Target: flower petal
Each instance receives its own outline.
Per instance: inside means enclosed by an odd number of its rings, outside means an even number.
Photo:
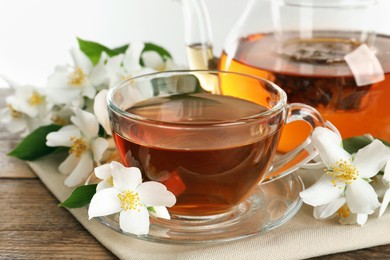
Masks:
[[[75,64],[75,67],[79,67],[85,72],[83,73],[89,74],[91,71],[93,67],[93,65],[91,61],[80,49],[76,48],[71,48],[70,52]]]
[[[108,83],[108,78],[107,71],[104,64],[107,58],[107,55],[103,52],[99,61],[97,65],[94,67],[93,68],[89,76],[91,83],[95,86],[99,86]]]
[[[104,151],[105,152],[109,145],[106,139],[100,137],[95,139],[94,139],[91,144],[91,148],[93,156],[94,161],[98,163],[99,162],[101,161]]]
[[[390,183],[390,159],[388,159],[386,163],[385,169],[384,170],[383,181],[386,182]]]
[[[37,95],[42,97],[42,95],[37,87],[32,86],[28,85],[24,85],[18,87],[15,92],[15,95],[7,97],[7,104],[11,105],[15,110],[23,113],[28,115],[29,117],[33,118],[38,116],[38,111],[39,113],[38,106],[36,105],[31,105],[30,101],[29,101],[31,97]]]
[[[142,178],[141,173],[139,169],[134,167],[126,167],[122,165],[122,164],[115,161],[110,162],[111,167],[111,171],[113,178],[114,187],[115,187],[121,191],[128,190],[135,190],[137,186],[141,184],[142,182]]]
[[[82,184],[83,180],[84,182],[88,176],[92,173],[93,169],[93,162],[91,154],[88,152],[86,152],[81,155],[80,160],[74,169],[65,180],[64,184],[69,187],[73,187]]]
[[[137,189],[137,191],[143,204],[149,206],[166,206],[170,207],[174,205],[176,202],[176,198],[171,192],[167,190],[166,186],[160,183],[152,181],[148,181],[150,182],[145,182],[139,185]]]
[[[93,110],[94,108],[94,113],[98,121],[103,127],[108,135],[112,135],[112,133],[110,125],[106,99],[107,97],[108,90],[104,89],[97,94],[95,98],[94,105]]]
[[[55,94],[55,91],[62,88],[66,87],[68,82],[68,75],[70,71],[68,67],[66,66],[56,66],[53,73],[48,77],[47,87],[46,94],[48,94],[48,91],[52,90],[50,94]]]
[[[300,193],[300,196],[306,204],[313,206],[318,206],[329,203],[337,199],[343,193],[345,185],[344,183],[340,183],[338,186],[334,186],[331,181],[333,179],[329,176],[324,174],[316,183]]]
[[[121,66],[124,56],[124,54],[120,54],[112,57],[108,57],[106,62],[105,67],[109,74],[114,75],[112,74],[116,74],[120,72]]]
[[[171,219],[168,211],[165,206],[155,206],[153,207],[154,211],[149,211],[149,214],[155,217],[160,218],[167,219]]]
[[[72,146],[73,142],[70,138],[79,138],[81,135],[80,131],[76,126],[72,125],[68,125],[63,127],[58,131],[49,133],[46,137],[46,145],[51,147],[64,146],[68,147]]]
[[[373,142],[359,150],[356,155],[354,159],[353,163],[357,168],[359,170],[359,174],[361,178],[369,178],[377,174],[384,166],[386,162],[390,155],[387,150],[386,146],[382,142],[378,140],[374,140]]]
[[[107,72],[109,80],[109,87],[113,87],[118,81],[122,80],[121,75],[122,77],[122,70],[123,70],[122,66],[122,62],[124,55],[125,54],[118,54],[118,55],[108,58],[105,65],[105,68]]]
[[[385,193],[384,197],[383,198],[379,213],[379,217],[381,217],[384,213],[390,202],[390,187]]]
[[[120,227],[123,231],[131,233],[137,235],[142,235],[147,234],[149,233],[149,229],[150,223],[148,209],[147,211],[146,207],[141,207],[139,212],[135,210],[131,210],[121,211],[120,214],[119,223]]]
[[[65,66],[57,66],[53,74],[51,74],[48,78],[46,92],[47,99],[56,104],[67,104],[80,96],[80,88],[69,88],[68,83],[68,77],[70,70]]]
[[[63,88],[56,88],[48,89],[47,92],[47,96],[49,100],[55,104],[59,104],[60,105],[65,104],[69,104],[73,101],[78,99],[80,94],[80,90],[78,89],[70,89],[65,87]]]
[[[96,192],[92,198],[89,206],[88,213],[89,219],[96,217],[108,215],[116,213],[120,211],[121,210],[121,206],[120,201],[118,197],[119,192],[117,189],[113,188],[109,188]]]
[[[334,165],[337,162],[341,160],[349,160],[352,156],[341,147],[341,141],[337,135],[332,131],[326,128],[320,127],[316,127],[313,132],[312,137],[312,141],[314,145],[317,149],[325,165],[330,166]]]
[[[95,167],[94,171],[97,178],[104,180],[105,180],[109,179],[112,175],[111,174],[111,167],[109,163],[105,164]]]
[[[99,191],[103,189],[111,188],[113,187],[110,182],[106,181],[101,181],[101,182],[97,184],[96,191]]]
[[[313,132],[313,137],[314,135],[315,139],[321,138],[319,139],[326,138],[327,138],[328,141],[340,145],[342,141],[341,136],[340,136],[333,131],[325,127],[316,127]]]
[[[153,51],[145,51],[144,53],[143,51],[142,57],[144,64],[145,67],[149,67],[153,68],[157,70],[161,70],[164,69],[165,65],[164,61],[160,55],[157,52]]]
[[[330,217],[335,214],[338,210],[339,209],[344,205],[346,201],[345,197],[340,197],[335,200],[334,200],[329,203],[318,206],[314,208],[313,214],[314,218],[319,219],[326,219]]]
[[[76,116],[72,116],[71,119],[72,123],[78,127],[86,137],[86,138],[90,139],[97,136],[98,134],[99,128],[99,124],[94,114],[88,112],[80,109],[81,108],[74,108],[73,110]]]
[[[361,214],[372,214],[376,208],[380,206],[376,192],[370,184],[362,179],[358,178],[358,179],[354,181],[350,184],[348,184],[346,191],[346,195],[347,203],[349,208],[352,213]]]
[[[348,217],[344,218],[345,217],[340,217],[339,222],[344,225],[350,225],[357,224],[362,225],[366,223],[368,219],[368,215],[366,214],[357,214],[351,213]]]
[[[368,214],[357,214],[357,224],[362,225],[363,225],[367,222],[368,218]]]
[[[92,99],[94,98],[96,94],[96,90],[92,85],[88,84],[87,85],[83,87],[82,94],[84,96],[90,98],[88,99]]]
[[[139,60],[141,56],[141,54],[144,48],[144,43],[140,42],[133,42],[128,48],[123,59],[123,64],[127,71],[131,72],[142,69],[139,63]]]
[[[79,162],[80,158],[74,155],[75,154],[71,154],[59,165],[58,169],[60,173],[67,175],[71,173],[76,167]]]

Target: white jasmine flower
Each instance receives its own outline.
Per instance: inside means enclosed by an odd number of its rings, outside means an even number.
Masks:
[[[130,45],[126,50],[125,54],[121,54],[111,57],[107,58],[104,66],[107,74],[108,82],[108,88],[111,88],[120,82],[124,80],[141,74],[145,74],[149,72],[153,72],[154,70],[150,68],[143,68],[139,63],[142,51],[144,47],[144,44],[140,42],[135,42]]]
[[[108,88],[112,88],[120,82],[122,81],[136,76],[154,72],[157,70],[151,66],[153,62],[146,64],[143,68],[140,64],[141,55],[144,48],[144,43],[140,42],[134,42],[129,46],[124,54],[120,54],[112,57],[107,58],[104,66],[108,80]]]
[[[39,127],[45,124],[41,118],[32,118],[25,114],[14,109],[11,105],[6,105],[8,106],[0,111],[0,121],[10,133],[18,134],[22,137],[26,136]]]
[[[3,77],[14,90],[14,94],[6,97],[6,108],[2,109],[0,113],[1,114],[0,121],[6,125],[6,129],[12,133],[21,133],[23,137],[37,128],[43,125],[49,124],[50,122],[47,117],[47,113],[49,108],[45,99],[45,97],[40,88],[30,85],[21,85],[7,78]]]
[[[142,183],[142,179],[140,169],[133,167],[127,168],[117,162],[113,161],[109,165],[100,167],[95,173],[104,179],[106,183],[112,178],[112,183],[107,184],[101,185],[91,200],[88,212],[89,218],[97,217],[119,213],[119,225],[122,230],[137,235],[148,234],[150,222],[149,214],[158,217],[170,219],[170,217],[165,207],[171,207],[176,203],[176,199],[174,195],[166,189],[164,185],[160,183],[151,181]]]
[[[6,103],[11,106],[12,106],[14,110],[18,111],[27,115],[32,118],[37,117],[41,114],[43,114],[42,112],[46,110],[46,106],[45,97],[36,87],[25,85],[27,86],[19,86],[15,88],[15,95],[9,96],[6,99]]]
[[[380,205],[377,194],[368,181],[382,169],[389,155],[385,146],[382,142],[375,140],[369,145],[359,150],[354,158],[341,147],[338,136],[328,129],[319,127],[314,130],[312,137],[313,143],[320,155],[326,167],[324,175],[313,185],[299,194],[304,202],[315,207],[322,206],[316,209],[316,215],[324,217],[329,216],[340,208],[344,203],[339,199],[345,196],[345,201],[351,213],[358,214],[372,214]]]
[[[47,97],[55,104],[71,104],[75,106],[80,106],[79,104],[81,101],[82,97],[86,97],[90,99],[94,98],[96,94],[96,89],[107,83],[107,75],[104,64],[105,60],[104,54],[98,63],[95,67],[86,55],[78,49],[71,49],[71,54],[74,62],[74,66],[57,66],[54,73],[49,76],[47,86]]]
[[[128,79],[137,76],[154,72],[156,72],[157,71],[153,68],[146,65],[142,67],[139,62],[141,57],[142,52],[144,48],[144,43],[140,42],[133,42],[128,48],[125,53],[123,57],[122,64],[122,69],[121,76],[120,80]]]
[[[46,145],[55,147],[60,146],[70,147],[69,152],[69,156],[59,166],[59,170],[61,173],[69,175],[65,181],[65,185],[72,187],[81,184],[93,170],[94,163],[99,164],[104,152],[108,146],[108,142],[104,138],[98,137],[99,124],[94,115],[78,108],[74,109],[75,116],[70,117],[73,124],[62,127],[59,131],[50,133],[46,137],[47,140]]]

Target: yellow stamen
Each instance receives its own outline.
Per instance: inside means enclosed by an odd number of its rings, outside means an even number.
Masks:
[[[7,107],[9,109],[11,117],[17,119],[15,118],[20,118],[22,115],[22,113],[18,111],[16,111],[13,107],[13,106],[8,104]]]
[[[138,193],[133,191],[127,190],[126,190],[117,195],[120,200],[121,206],[122,209],[126,211],[129,210],[135,210],[139,212],[142,205],[140,201],[140,198]]]
[[[70,154],[74,154],[75,156],[80,157],[83,152],[87,149],[87,146],[85,142],[82,138],[79,138],[71,137],[71,140],[73,143],[69,151]]]
[[[43,101],[43,97],[36,92],[33,92],[33,93],[28,100],[29,104],[32,106],[36,106],[42,104],[44,100]]]
[[[347,204],[345,204],[339,209],[338,209],[337,213],[339,216],[340,217],[347,218],[351,213],[351,212]]]
[[[350,160],[339,160],[333,165],[325,170],[326,174],[327,174],[332,177],[332,183],[335,187],[336,186],[338,182],[342,182],[346,184],[350,184],[359,177],[359,172],[357,168],[352,164]]]
[[[114,186],[113,179],[113,177],[111,176],[106,180],[109,185]]]
[[[64,125],[68,124],[68,120],[66,120],[63,118],[59,116],[55,115],[54,114],[51,118],[51,121],[56,124],[59,125]]]
[[[68,78],[68,83],[69,85],[78,87],[83,86],[86,80],[86,75],[83,70],[79,67],[77,67],[74,71],[74,72],[69,75]]]

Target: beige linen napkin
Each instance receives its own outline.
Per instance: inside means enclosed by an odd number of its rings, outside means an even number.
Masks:
[[[95,220],[88,220],[86,208],[71,210],[71,212],[86,229],[109,250],[122,259],[129,259],[150,260],[157,259],[161,260],[168,259],[197,259],[201,260],[210,259],[299,259],[381,245],[390,243],[390,214],[388,210],[380,219],[372,215],[367,224],[362,227],[356,225],[350,226],[343,226],[334,221],[317,221],[312,216],[312,208],[304,205],[294,218],[285,224],[267,233],[232,242],[213,245],[171,245],[149,242],[126,236],[113,231]],[[46,158],[29,164],[47,187],[62,202],[68,197],[72,190],[63,185],[65,176],[60,174],[57,170],[58,162]]]

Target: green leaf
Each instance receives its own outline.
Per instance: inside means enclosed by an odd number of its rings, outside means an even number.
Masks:
[[[49,154],[57,150],[57,147],[50,147],[46,146],[46,136],[51,132],[57,131],[63,126],[51,124],[51,125],[43,126],[37,129],[24,138],[17,146],[15,149],[8,153],[8,155],[18,158],[22,160],[28,160],[32,161],[41,157]]]
[[[148,209],[147,210],[150,212],[156,213],[156,211],[154,207],[150,206],[146,208]]]
[[[106,52],[109,57],[113,57],[119,54],[125,53],[129,46],[130,45],[125,45],[112,49],[109,48],[99,43],[91,41],[84,40],[80,38],[77,38],[80,50],[89,58],[94,66],[99,62],[102,52]],[[164,48],[156,44],[147,42],[144,47],[142,53],[149,51],[154,51],[158,53],[165,62],[168,58],[172,58],[172,55]],[[141,56],[140,61],[140,66],[144,66],[144,62]]]
[[[352,154],[357,152],[360,149],[366,146],[372,142],[372,140],[366,136],[357,136],[355,137],[343,139],[343,146],[346,151]]]
[[[103,125],[99,125],[99,127],[98,136],[101,137],[106,138],[107,137],[107,133],[106,133],[104,128],[101,126]]]
[[[102,52],[106,52],[110,57],[118,55],[121,52],[118,52],[98,43],[90,41],[82,40],[84,39],[77,38],[80,50],[90,59],[93,64],[94,65],[95,65],[99,62]],[[124,48],[123,46],[120,48]]]
[[[113,49],[113,51],[117,53],[118,54],[124,54],[127,50],[129,46],[130,45],[124,45]]]
[[[86,185],[80,186],[73,190],[73,191],[69,197],[63,202],[59,204],[59,206],[67,208],[78,208],[86,206],[89,204],[96,191],[97,184],[89,184],[91,185]]]
[[[145,46],[142,52],[143,53],[147,51],[153,51],[157,52],[164,61],[165,61],[169,58],[173,59],[172,58],[172,55],[165,49],[162,47],[152,43],[148,42],[149,43],[145,43]],[[144,62],[141,56],[140,62],[141,66],[144,66]]]

